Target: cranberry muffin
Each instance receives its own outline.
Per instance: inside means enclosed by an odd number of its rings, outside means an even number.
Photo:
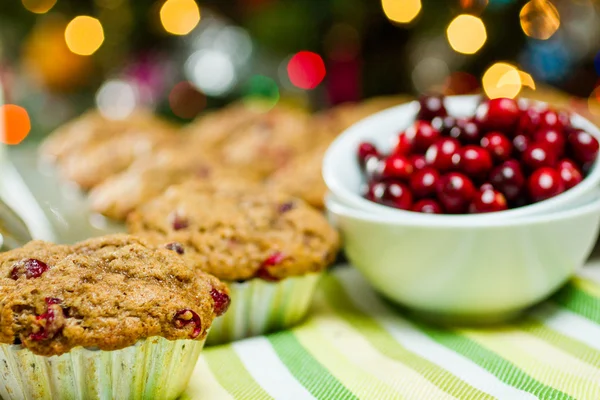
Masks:
[[[305,315],[320,273],[334,261],[339,247],[338,234],[328,223],[323,215],[300,199],[256,185],[241,187],[234,184],[228,186],[222,181],[217,185],[193,181],[169,188],[164,194],[144,204],[128,216],[127,225],[130,232],[157,244],[176,243],[190,266],[212,274],[229,284],[233,300],[248,312],[234,312],[217,320],[209,338],[210,343],[223,342],[287,327],[297,322]]]
[[[226,311],[229,301],[227,287],[215,278],[200,271],[190,269],[173,246],[157,248],[142,240],[128,235],[114,235],[87,240],[71,246],[34,241],[21,248],[0,254],[0,377],[0,395],[6,399],[39,398],[109,398],[114,390],[125,391],[130,397],[145,393],[144,398],[175,399],[183,392],[214,318]],[[79,376],[87,376],[99,370],[108,372],[102,380],[93,379],[80,382]],[[123,373],[131,384],[125,387],[117,382],[124,381]]]

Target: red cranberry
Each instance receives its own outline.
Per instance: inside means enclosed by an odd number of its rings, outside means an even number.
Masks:
[[[398,182],[390,182],[382,185],[382,193],[376,193],[379,203],[396,208],[406,210],[410,210],[413,202],[413,197],[409,188],[406,184]]]
[[[458,119],[455,126],[450,130],[449,135],[454,138],[458,139],[461,143],[466,144],[477,144],[480,140],[481,136],[479,128],[477,124],[471,120],[465,119]]]
[[[460,170],[469,176],[479,178],[486,177],[492,168],[493,166],[492,160],[489,152],[481,147],[472,145],[469,145],[462,148],[459,152],[459,157],[455,157],[456,164]]]
[[[438,181],[440,176],[437,170],[431,167],[427,167],[415,173],[411,178],[410,183],[410,187],[413,193],[417,197],[427,197],[435,194],[437,181]]]
[[[366,175],[369,179],[377,175],[378,169],[380,167],[380,163],[381,159],[378,157],[372,156],[367,159],[364,169]]]
[[[18,261],[14,264],[10,274],[11,279],[16,280],[21,276],[25,276],[26,279],[38,278],[49,269],[47,265],[43,262],[39,260],[35,259],[26,259]]]
[[[446,171],[454,167],[452,157],[457,154],[460,148],[460,143],[455,138],[440,138],[437,142],[430,146],[425,155],[425,157],[427,164],[441,171]]]
[[[558,172],[552,168],[547,167],[543,167],[533,172],[534,173],[529,177],[528,184],[529,195],[532,201],[537,202],[556,196],[564,191],[564,187],[562,181]]]
[[[442,208],[439,203],[434,200],[430,199],[421,199],[413,206],[412,211],[417,212],[432,214],[440,214],[443,212]]]
[[[530,143],[530,141],[528,137],[523,134],[518,134],[518,135],[514,137],[512,141],[516,154],[519,155],[525,151],[528,147]]]
[[[213,297],[215,314],[219,316],[223,315],[229,307],[230,303],[230,297],[226,293],[218,291],[218,290],[213,288],[210,292],[212,299]]]
[[[447,115],[443,100],[444,100],[444,96],[423,96],[419,99],[420,109],[418,113],[417,119],[429,121],[436,117],[442,117]]]
[[[424,155],[420,155],[414,154],[416,155],[411,155],[410,158],[409,158],[413,166],[414,171],[416,171],[421,170],[427,166],[427,163]]]
[[[570,160],[566,159],[559,162],[557,168],[559,175],[565,189],[565,191],[575,186],[580,183],[583,179],[582,173],[574,162]]]
[[[165,248],[169,250],[175,251],[177,253],[181,255],[185,252],[183,247],[180,243],[176,242],[172,242],[165,245]]]
[[[520,112],[515,100],[506,98],[497,98],[486,101],[479,105],[476,111],[476,121],[482,125],[485,130],[495,130],[507,133],[511,133],[517,123],[520,116]]]
[[[565,110],[561,110],[557,113],[558,115],[558,119],[561,125],[566,129],[570,128],[571,126],[571,113]]]
[[[495,189],[493,185],[489,182],[484,182],[479,188],[480,191],[490,190],[494,190]]]
[[[549,109],[542,112],[541,115],[540,128],[546,128],[555,129],[561,131],[565,128],[561,120],[561,119],[556,111]]]
[[[523,112],[519,119],[517,130],[518,134],[531,135],[536,131],[537,131],[540,125],[541,121],[541,114],[539,110],[535,108],[531,107]]]
[[[463,213],[467,211],[467,208],[475,193],[475,187],[469,178],[461,173],[451,172],[441,177],[438,182],[436,190],[438,198],[445,210],[449,213]]]
[[[542,128],[535,132],[533,136],[534,141],[545,144],[548,149],[549,149],[558,157],[562,156],[564,152],[565,142],[566,142],[565,137],[562,131],[552,128]]]
[[[516,200],[522,192],[525,185],[525,177],[518,161],[514,160],[508,160],[491,171],[490,176],[490,181],[494,188],[500,191],[510,201]]]
[[[65,317],[64,312],[60,304],[63,300],[56,298],[45,298],[46,310],[43,314],[36,316],[35,327],[36,330],[29,336],[30,340],[35,341],[41,341],[54,338],[63,328],[65,324]]]
[[[286,258],[286,256],[282,253],[278,251],[276,251],[266,259],[263,261],[262,266],[267,266],[265,267],[271,266],[275,266],[281,264]]]
[[[398,154],[394,154],[385,159],[380,161],[380,165],[376,174],[376,175],[382,179],[395,179],[408,180],[413,172],[413,166],[407,157]]]
[[[571,152],[577,161],[583,164],[594,161],[598,155],[599,145],[598,140],[590,134],[581,130],[576,130],[568,135],[568,141]]]
[[[362,193],[364,198],[368,200],[376,202],[378,201],[377,196],[377,194],[382,193],[383,189],[379,189],[385,185],[382,182],[374,181],[370,182],[363,186]]]
[[[491,132],[484,136],[481,140],[481,146],[490,153],[490,154],[495,161],[505,161],[511,157],[512,151],[513,146],[511,141],[507,137],[501,133],[497,132]]]
[[[440,132],[444,136],[448,136],[452,128],[456,125],[457,121],[455,117],[449,116],[445,116],[443,117],[438,117],[434,118],[431,122],[432,127]]]
[[[172,227],[175,231],[180,230],[187,228],[189,225],[189,221],[184,217],[177,212],[173,212],[169,217]]]
[[[195,327],[189,337],[193,339],[197,338],[201,334],[202,330],[201,319],[197,313],[190,309],[183,309],[176,313],[173,319],[173,323],[176,328],[180,329],[190,324],[191,324]]]
[[[492,189],[488,189],[477,192],[474,198],[469,207],[469,213],[482,213],[502,211],[508,208],[506,199],[504,195],[498,191]]]
[[[366,164],[368,158],[373,157],[378,157],[379,153],[374,145],[368,142],[364,142],[359,145],[358,152],[358,159],[359,163],[363,168]]]
[[[413,149],[413,140],[409,138],[406,134],[407,133],[402,133],[398,135],[398,136],[396,145],[394,149],[393,154],[406,155],[408,155],[412,153]]]
[[[440,136],[440,132],[433,128],[429,122],[423,121],[416,121],[413,125],[406,130],[404,134],[405,134],[408,140],[412,142],[413,146],[413,151],[417,153],[422,153],[426,151],[431,145],[437,141]]]
[[[522,156],[522,160],[523,164],[531,170],[535,170],[544,167],[554,167],[556,163],[557,159],[555,153],[548,148],[545,144],[539,143],[533,143],[526,149]]]

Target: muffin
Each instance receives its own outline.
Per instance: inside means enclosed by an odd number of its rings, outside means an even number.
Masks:
[[[334,261],[339,245],[338,234],[327,222],[324,216],[300,199],[256,185],[237,186],[231,185],[191,181],[170,188],[162,195],[144,204],[128,216],[127,224],[129,231],[156,244],[175,243],[189,265],[214,275],[228,284],[234,304],[232,310],[225,316],[216,320],[208,339],[211,344],[262,334],[294,325],[305,316],[319,277],[326,267]]]
[[[56,399],[60,398],[89,399],[112,398],[117,392],[119,398],[176,399],[185,389],[214,318],[225,311],[229,300],[227,287],[212,276],[190,269],[178,253],[168,248],[156,248],[144,241],[127,235],[114,235],[89,240],[70,246],[34,241],[21,248],[0,254],[0,396],[4,399]]]

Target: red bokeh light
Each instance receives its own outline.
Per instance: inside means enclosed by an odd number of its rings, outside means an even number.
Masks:
[[[292,84],[302,89],[314,89],[322,82],[326,74],[325,64],[321,56],[315,53],[307,51],[301,51],[294,55],[290,60],[287,67],[289,78]]]

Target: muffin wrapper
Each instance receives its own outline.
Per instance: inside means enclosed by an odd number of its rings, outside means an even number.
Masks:
[[[290,277],[278,282],[270,282],[255,278],[241,283],[229,283],[232,301],[228,311],[214,321],[207,339],[207,345],[213,345],[226,343],[248,337],[256,336],[287,328],[296,324],[306,315],[311,304],[314,292],[322,273],[312,273],[303,276],[295,277]]]
[[[137,342],[134,346],[114,351],[102,351],[79,347],[59,356],[46,357],[37,355],[18,345],[8,345],[0,344],[0,398],[6,400],[47,399],[176,399],[184,392],[205,341],[182,340],[170,341],[160,337],[154,337]]]

